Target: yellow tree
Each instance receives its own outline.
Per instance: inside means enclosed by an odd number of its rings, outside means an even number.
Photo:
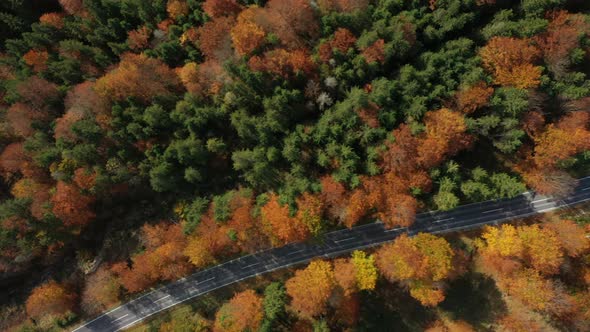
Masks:
[[[422,254],[412,241],[406,234],[402,234],[392,243],[383,245],[376,253],[376,263],[381,273],[390,281],[400,281],[413,278],[421,278],[425,276],[425,268]]]
[[[423,256],[424,265],[426,266],[426,274],[427,278],[434,281],[438,281],[448,277],[451,271],[452,260],[454,255],[454,253],[449,243],[444,238],[426,233],[421,233],[412,238],[416,246]]]
[[[355,268],[356,284],[359,290],[372,290],[375,288],[377,279],[377,269],[375,265],[375,261],[373,255],[368,256],[364,251],[353,251],[351,260]]]
[[[485,242],[478,244],[483,255],[491,256],[495,255],[502,258],[517,260],[525,263],[539,272],[546,274],[556,273],[563,260],[562,246],[555,232],[547,227],[542,228],[537,225],[515,227],[511,225],[506,224],[499,227],[486,227],[482,237]]]
[[[524,250],[524,246],[518,234],[517,230],[513,225],[505,224],[500,227],[492,227],[488,226],[484,227],[484,232],[482,237],[485,241],[485,250],[498,254],[502,256],[521,256]]]
[[[376,264],[383,275],[391,281],[405,282],[410,288],[410,295],[418,300],[423,304],[429,306],[436,305],[444,299],[444,293],[433,284],[450,276],[454,252],[446,240],[427,233],[421,233],[411,239],[405,234],[399,237],[391,244],[384,245],[376,253]]]
[[[559,267],[563,261],[563,257],[561,245],[557,237],[553,231],[548,228],[541,228],[537,225],[519,227],[518,234],[525,248],[525,258],[535,270],[545,274],[553,274],[558,272]]]
[[[286,281],[286,289],[287,293],[292,299],[291,306],[299,315],[305,318],[311,318],[326,313],[327,302],[331,295],[335,284],[334,272],[330,262],[322,261],[313,261],[305,269],[296,271],[294,277]]]
[[[257,7],[252,7],[245,10],[240,13],[237,18],[237,22],[231,30],[231,36],[234,47],[239,56],[248,55],[263,45],[266,37],[266,32],[260,26],[255,23],[255,14]]]
[[[207,242],[207,240],[200,237],[193,236],[188,239],[188,243],[183,252],[190,262],[197,267],[203,267],[215,261],[215,259],[209,249]]]
[[[443,301],[445,297],[443,291],[439,289],[433,287],[425,283],[417,281],[419,282],[412,282],[410,285],[410,295],[417,300],[424,306],[435,306],[439,303]]]
[[[322,230],[322,217],[324,205],[319,196],[315,195],[305,192],[297,200],[298,210],[295,217],[299,224],[305,225],[310,233],[314,236],[316,236],[320,234]]]
[[[22,178],[13,184],[11,190],[11,194],[16,198],[33,198],[37,192],[40,188],[40,184],[32,179],[28,178]]]

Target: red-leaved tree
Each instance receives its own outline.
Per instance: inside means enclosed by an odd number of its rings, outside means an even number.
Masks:
[[[58,218],[62,220],[63,224],[68,227],[78,226],[82,227],[89,223],[96,216],[92,209],[95,198],[81,193],[79,188],[72,184],[69,184],[62,181],[58,181],[55,193],[51,198],[51,202],[53,205],[52,211]]]

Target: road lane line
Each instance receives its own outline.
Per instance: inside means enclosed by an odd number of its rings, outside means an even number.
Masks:
[[[210,278],[196,283],[196,285],[207,282],[208,281],[215,279],[215,277],[212,277]]]
[[[532,203],[536,203],[549,200],[550,199],[552,198],[543,198],[545,199],[541,199],[533,201],[532,202]]]
[[[401,229],[405,229],[407,227],[397,227],[399,228],[389,229],[387,231],[387,228],[384,232],[386,233],[396,231]]]
[[[168,308],[191,299],[198,295],[192,295],[168,306],[151,313],[143,317],[141,317],[114,331],[120,331],[132,326],[138,322],[142,321],[153,315],[158,313]],[[278,267],[265,271],[270,272],[280,269],[288,268],[288,267],[307,262],[311,260],[311,258],[307,258],[297,261]],[[360,249],[373,247],[387,242],[391,242],[391,239],[386,239],[381,241],[375,242],[355,248],[356,250]],[[226,286],[233,283],[237,283],[245,279],[253,277],[251,276],[245,277],[222,284],[207,292],[211,292],[215,290]],[[530,215],[535,215],[540,212],[536,212],[534,213],[523,214],[522,216],[517,216],[509,219],[513,219]],[[331,254],[337,254],[354,250],[355,249],[345,249],[347,250],[341,250]],[[590,200],[590,199],[583,199],[576,202],[572,202],[571,204],[581,203],[585,201]],[[492,222],[483,222],[475,225],[489,224]],[[556,209],[559,207],[554,207],[549,209],[552,210]],[[435,234],[440,232],[430,232]],[[461,227],[457,229],[458,231]]]
[[[261,263],[259,262],[255,263],[254,263],[246,266],[241,269],[245,269],[253,266],[258,265]]]
[[[129,314],[125,314],[125,315],[118,318],[112,321],[112,323],[113,323],[122,319],[128,316],[129,316]]]
[[[488,221],[459,227],[455,227],[441,231],[432,231],[433,234],[458,230],[475,226],[476,227],[483,224],[491,224],[499,222],[504,222],[512,219],[521,218],[554,210],[571,205],[576,204],[590,200],[590,198],[583,198],[563,205],[556,201],[556,206],[539,209],[532,213],[525,213],[521,214],[519,213],[511,217],[497,219],[493,221]],[[87,326],[93,322],[105,316],[110,313],[122,308],[150,294],[152,292],[148,292],[140,297],[113,309],[78,327],[72,331],[76,331]],[[356,249],[366,247],[373,247],[392,240],[390,239],[384,239],[354,248]],[[309,261],[309,257],[297,262],[284,265],[265,271],[268,272],[288,267],[298,263],[298,262]],[[139,318],[123,327],[124,328],[131,326],[139,321],[142,321],[156,312]],[[220,285],[213,289],[217,289],[238,281],[234,280],[234,281]],[[582,189],[577,189],[581,192],[590,190],[590,187]],[[179,303],[194,297],[198,295],[191,295],[189,298],[181,300]],[[298,250],[298,251],[287,254],[285,255],[295,254],[305,250]],[[475,204],[483,205],[481,202],[479,203],[466,204],[465,206]],[[478,213],[490,213],[496,211],[494,210],[483,212]],[[349,249],[343,250],[340,252],[347,252],[354,249]],[[232,262],[232,261],[221,264],[220,266],[223,266]],[[264,251],[269,251],[276,248],[270,248]],[[345,231],[348,230],[340,230],[333,233]],[[577,198],[576,195],[569,197],[572,198]],[[176,304],[172,304],[166,307],[167,308]],[[158,312],[163,311],[160,308],[157,312]],[[588,176],[582,179],[590,178]],[[117,331],[121,330],[123,328],[119,328]],[[547,204],[539,204],[542,206]],[[370,226],[368,224],[362,226]],[[501,208],[496,210],[502,210]],[[197,276],[200,273],[196,273]],[[204,282],[210,279],[203,281]],[[166,286],[161,288],[168,287]],[[246,278],[242,278],[241,280]]]
[[[289,256],[292,255],[305,251],[305,249],[299,249],[301,250],[294,251],[287,254],[285,255]]]
[[[82,325],[71,331],[72,332],[74,332],[92,323],[97,320],[107,316],[109,314],[120,309],[125,305],[133,302],[147,295],[147,294],[144,295],[127,303],[123,304],[104,313],[90,321]]]
[[[452,220],[456,219],[453,217],[449,217],[451,218],[447,218],[433,221],[434,223],[438,223],[446,221]]]
[[[536,211],[537,215],[539,213],[543,213],[559,209],[561,209],[569,207],[571,205],[578,204],[578,202],[574,203],[564,203],[561,205],[554,206],[552,207],[546,208],[539,210]],[[579,201],[581,202],[585,201],[583,200],[584,201]]]
[[[155,303],[163,300],[171,296],[172,295],[169,295],[165,296],[157,300],[153,301]]]
[[[354,237],[350,237],[348,238],[337,240],[332,241],[336,243],[347,241],[354,239],[356,238]]]
[[[503,208],[497,208],[499,209],[495,209],[481,212],[482,214],[485,213],[490,213],[498,211],[503,210]]]

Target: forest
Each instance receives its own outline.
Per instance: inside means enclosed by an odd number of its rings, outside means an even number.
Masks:
[[[569,195],[579,178],[590,174],[590,2],[582,0],[8,0],[0,2],[0,331],[64,331],[154,287],[239,256],[298,241],[320,241],[324,233],[380,220],[388,228],[410,226],[420,211],[449,210],[464,204],[514,197],[527,190],[558,197]],[[180,316],[144,331],[390,331],[590,331],[590,219],[583,208],[460,234],[401,236],[392,243],[332,260],[316,260],[265,284],[212,300],[205,311],[184,310]],[[470,317],[452,308],[461,304],[461,288],[485,287],[485,297],[492,293],[505,302],[503,310],[490,307],[498,317]],[[420,319],[409,320],[401,312],[388,328],[379,324],[378,313],[391,316],[405,300]]]

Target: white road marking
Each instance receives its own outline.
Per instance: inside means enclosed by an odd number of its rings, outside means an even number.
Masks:
[[[482,213],[490,213],[498,211],[503,210],[503,208],[497,208],[499,209],[495,209],[481,212]]]
[[[116,331],[120,331],[133,325],[140,321],[144,320],[149,317],[170,307],[195,297],[196,295],[192,295],[183,299],[182,299],[156,311],[152,312],[145,316],[139,318],[116,330]],[[118,307],[113,309],[108,312],[101,315],[81,326],[77,327],[74,331],[87,326],[92,322],[105,316],[109,313],[113,312],[150,294],[150,292],[140,297]],[[309,257],[301,260],[284,265],[273,268],[267,271],[268,272],[288,267],[310,261]],[[533,213],[527,213],[520,216],[523,217],[536,214],[547,211],[555,210],[561,208],[557,202],[558,206],[537,210]],[[208,290],[207,292],[227,286],[229,284],[236,283],[240,281],[252,277],[248,276],[237,280],[233,280],[223,284],[216,285],[212,290]],[[382,243],[391,241],[388,239],[375,242],[365,245],[356,247],[356,249],[361,249],[367,247],[373,247]],[[590,200],[590,198],[583,198],[585,199],[578,200],[569,204],[565,204],[565,206],[576,204]],[[490,223],[490,221],[486,221],[486,222],[470,225],[472,227]],[[517,218],[519,216],[515,216],[511,218],[501,218],[499,220],[504,221],[504,220]],[[336,254],[342,252],[349,252],[349,249],[345,249],[332,254]],[[459,230],[466,227],[457,227],[454,229]],[[586,188],[581,190],[583,191],[590,190],[590,188]],[[437,231],[433,231],[432,234],[441,233]],[[232,262],[232,261],[220,265],[222,266]],[[215,278],[211,278],[209,279],[202,282],[204,282]],[[477,205],[482,203],[473,203]],[[497,223],[498,219],[497,220],[492,223]],[[266,251],[273,249],[273,248],[265,250]],[[491,210],[486,212],[492,212]]]
[[[451,217],[449,218],[437,220],[434,221],[434,223],[438,223],[451,220],[456,219],[453,217]]]
[[[125,314],[125,315],[118,318],[112,321],[113,322],[119,321],[120,320],[128,316],[130,314]]]
[[[169,295],[165,296],[157,300],[153,301],[155,303],[163,300],[171,296],[172,295]]]
[[[548,199],[552,199],[550,198],[543,198],[545,199],[541,199],[533,201],[531,202],[534,203],[550,200]]]
[[[255,263],[254,263],[246,266],[241,269],[245,269],[253,266],[258,265],[261,263],[259,262]]]
[[[396,231],[401,229],[405,229],[407,227],[397,227],[399,228],[390,229],[383,231],[386,233]]]
[[[301,250],[294,251],[287,254],[287,256],[293,255],[301,252],[305,251],[305,249],[299,249]]]
[[[198,295],[193,295],[171,304],[147,315],[139,318],[114,331],[116,332],[121,331],[139,322],[144,320],[149,317],[177,304],[184,302],[193,298]],[[309,257],[301,260],[294,262],[268,270],[267,272],[271,272],[280,269],[282,269],[309,261]],[[227,282],[227,283],[216,286],[214,289],[210,290],[211,291],[221,288],[233,283],[237,283],[252,276],[248,276],[239,279]],[[357,250],[369,247],[373,247],[383,243],[390,242],[390,240],[385,240],[376,242],[361,246],[356,248]],[[348,252],[351,250],[345,249],[332,254],[338,254],[344,252]],[[571,204],[584,202],[590,200],[590,199],[583,199]],[[553,207],[544,210],[553,210],[558,209],[558,207]],[[471,225],[476,226],[483,224],[490,224],[488,222]],[[540,210],[535,213],[525,215],[537,214],[541,212]],[[84,327],[87,325],[84,325],[78,328]],[[431,232],[436,234],[437,232]],[[458,230],[462,228],[457,228]]]
[[[210,278],[196,283],[197,285],[203,283],[204,283],[211,280],[215,279],[215,277],[212,277]]]
[[[351,237],[347,238],[338,240],[334,240],[335,244],[336,243],[347,241],[354,239],[356,238],[354,237]]]
[[[90,321],[80,326],[73,330],[71,331],[74,332],[84,327],[85,327],[95,321],[106,316],[111,313],[120,309],[125,305],[131,303],[140,299],[147,295],[146,293],[145,295],[141,296],[140,297],[129,302],[125,304],[119,305],[119,306],[108,311]]]

